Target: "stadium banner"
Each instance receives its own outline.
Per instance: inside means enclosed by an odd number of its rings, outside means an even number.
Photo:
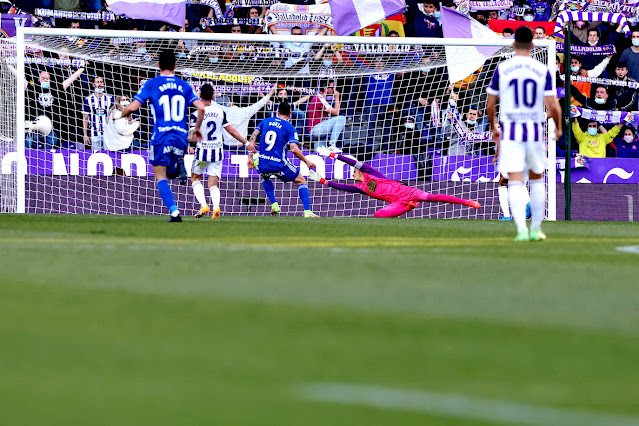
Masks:
[[[274,26],[280,34],[290,34],[291,28],[298,26],[302,29],[303,34],[308,35],[314,35],[319,32],[322,28],[327,27],[334,32],[333,22],[330,7],[328,3],[309,5],[302,5],[278,3],[271,6],[270,11],[265,17],[267,27]]]
[[[614,49],[614,45],[610,44],[609,45],[595,46],[589,46],[571,45],[571,54],[582,55],[594,55],[603,56],[601,55],[609,56],[615,53]],[[556,48],[558,53],[563,53],[565,49],[564,43],[560,42],[556,42]]]
[[[115,14],[110,12],[101,11],[97,12],[81,12],[73,11],[55,10],[39,8],[36,8],[33,14],[41,18],[55,18],[76,20],[99,21],[115,21]]]
[[[404,13],[407,9],[403,0],[328,0],[333,18],[334,26],[337,35],[342,36],[346,36],[351,34],[392,16]]]
[[[152,166],[148,162],[148,150],[137,150],[129,152],[115,152],[105,151],[97,152],[69,149],[53,150],[25,149],[25,156],[27,163],[27,175],[79,176],[109,176],[122,173],[128,176],[138,177],[153,176]],[[374,168],[393,171],[385,175],[391,179],[398,180],[417,180],[417,167],[412,155],[377,155],[369,164]],[[224,177],[235,178],[259,177],[257,171],[248,169],[247,162],[248,156],[242,148],[241,152],[229,150],[225,153],[222,172]],[[329,179],[351,179],[352,168],[345,163],[326,158],[306,151],[303,153],[316,164],[318,173]],[[16,152],[5,154],[1,161],[3,174],[15,173]],[[308,175],[308,170],[305,165],[300,167],[300,161],[289,151],[288,160],[301,169],[302,175]],[[184,156],[186,170],[190,170],[194,158],[193,154]]]
[[[558,13],[567,10],[571,11],[594,12],[610,12],[623,14],[626,18],[634,20],[639,14],[639,3],[636,1],[620,0],[565,0],[556,3],[553,9]]]
[[[0,14],[0,38],[6,38],[15,37],[17,27],[32,27],[32,22],[31,15],[27,14]]]
[[[467,3],[469,3],[470,11],[489,10],[504,10],[511,9],[514,3],[513,0],[503,0],[483,1],[479,1],[471,0]],[[456,6],[467,1],[465,0],[455,0]]]
[[[548,21],[535,21],[529,22],[523,21],[505,20],[497,19],[493,19],[489,21],[489,28],[494,31],[501,34],[505,28],[509,28],[514,31],[521,26],[527,26],[533,30],[540,26],[544,28],[545,32],[549,35],[553,33],[555,28],[555,21],[546,22]]]
[[[626,37],[630,36],[631,32],[628,22],[623,14],[619,13],[582,12],[568,11],[563,11],[557,17],[555,27],[553,33],[556,37],[562,39],[564,38],[563,31],[563,25],[569,21],[577,21],[581,20],[586,22],[599,21],[609,22],[611,23],[620,24]]]
[[[96,152],[80,150],[47,150],[25,149],[28,175],[80,176],[109,176],[124,172],[126,176],[140,177],[153,176],[152,168],[148,163],[148,151],[142,150],[127,152]],[[572,183],[626,183],[639,184],[639,171],[637,159],[613,158],[593,158],[587,159],[582,157],[579,161],[571,161],[572,169]],[[492,156],[452,156],[432,155],[433,181],[474,182],[497,182],[500,176],[492,163]],[[368,164],[377,169],[393,170],[385,175],[391,179],[403,181],[416,180],[418,175],[414,159],[411,155],[389,155],[377,154]],[[225,178],[258,178],[257,172],[247,168],[247,154],[234,151],[226,151],[222,173]],[[351,179],[351,167],[340,161],[336,161],[305,152],[316,165],[318,173],[329,179]],[[5,154],[1,160],[3,174],[15,173],[16,152]],[[557,182],[563,182],[563,159],[558,159]],[[185,160],[186,170],[190,170],[194,155],[186,155]],[[289,152],[289,160],[300,168],[300,161]],[[301,167],[302,175],[308,175],[308,169]]]
[[[492,156],[448,156],[434,155],[432,159],[433,167],[432,181],[481,182],[498,182],[499,174],[492,164]],[[590,158],[583,160],[588,166],[573,162],[571,182],[576,183],[639,183],[639,174],[637,159],[614,158]],[[557,170],[557,182],[563,182],[563,170]],[[564,162],[564,159],[558,159],[557,162]]]
[[[597,77],[577,76],[571,76],[571,81],[588,82],[597,84],[602,85],[610,85],[622,87],[627,87],[635,89],[639,89],[639,82],[633,81],[615,80]]]
[[[239,25],[250,25],[259,26],[263,25],[263,20],[260,18],[240,18],[222,17],[220,18],[214,17],[210,18],[201,18],[200,22],[206,24],[207,26],[211,26],[232,25],[232,26]]]
[[[591,120],[596,121],[601,124],[618,124],[625,122],[636,127],[637,125],[636,120],[636,116],[639,112],[613,111],[594,110],[578,107],[573,105],[571,108],[571,118],[580,117],[586,120]]]

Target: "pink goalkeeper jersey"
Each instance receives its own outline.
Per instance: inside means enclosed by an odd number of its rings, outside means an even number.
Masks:
[[[392,203],[400,201],[406,201],[410,200],[410,196],[416,189],[408,186],[407,186],[397,181],[382,177],[372,175],[367,173],[363,173],[363,181],[354,185],[371,197]]]

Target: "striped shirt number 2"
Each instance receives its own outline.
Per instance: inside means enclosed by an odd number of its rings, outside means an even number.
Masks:
[[[164,95],[160,97],[159,102],[163,109],[164,117],[164,121],[167,122],[171,121],[176,122],[180,122],[184,119],[185,105],[185,98],[181,95],[174,95],[170,97],[168,95]]]
[[[522,83],[522,89],[523,97],[522,99],[524,107],[533,108],[536,102],[537,86],[537,82],[532,79],[525,79]],[[514,79],[509,82],[509,87],[512,86],[514,90],[514,104],[515,108],[520,108],[519,95],[519,79]]]

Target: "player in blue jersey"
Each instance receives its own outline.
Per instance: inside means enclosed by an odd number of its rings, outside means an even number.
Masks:
[[[306,181],[297,168],[287,158],[285,150],[288,145],[292,153],[309,167],[309,169],[316,168],[314,164],[306,158],[298,147],[298,135],[293,125],[288,122],[291,112],[290,104],[282,101],[279,105],[276,117],[267,118],[260,122],[251,137],[249,142],[254,144],[259,136],[260,138],[258,159],[254,162],[253,153],[249,155],[248,167],[252,169],[256,166],[262,178],[262,184],[272,205],[271,214],[275,215],[281,211],[274,194],[274,185],[270,178],[274,176],[285,182],[295,182],[299,187],[299,195],[304,207],[304,217],[319,217],[311,211],[310,195]]]
[[[153,168],[157,187],[161,197],[171,216],[168,222],[182,222],[181,216],[166,178],[175,178],[179,174],[177,164],[186,152],[188,143],[188,109],[191,104],[197,108],[198,115],[194,130],[194,135],[198,141],[203,137],[200,129],[204,116],[204,106],[201,100],[197,97],[189,84],[174,75],[176,60],[174,50],[162,50],[159,56],[160,75],[146,82],[134,97],[134,101],[123,109],[121,115],[115,115],[114,119],[127,116],[149,101],[154,121],[154,125],[149,153],[149,161]]]

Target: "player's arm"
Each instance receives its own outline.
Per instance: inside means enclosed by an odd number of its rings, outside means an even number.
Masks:
[[[493,135],[493,139],[496,145],[496,152],[498,152],[500,139],[500,130],[498,124],[496,120],[496,106],[499,96],[492,94],[488,94],[486,108],[486,110],[490,125],[490,129]]]
[[[84,114],[83,112],[83,121],[82,119],[83,129],[84,143],[88,145],[90,143],[90,139],[88,135],[88,128],[89,114],[85,112]]]
[[[132,103],[124,107],[124,109],[118,115],[119,111],[116,111],[113,115],[113,120],[126,117],[130,115],[131,113],[136,111],[141,107],[142,103],[139,101],[134,99]]]
[[[251,136],[249,140],[249,144],[252,144],[253,147],[255,147],[257,139],[261,133],[261,131],[258,124],[258,128],[255,129]],[[249,170],[254,168],[254,164],[253,160],[254,156],[254,152],[249,152],[248,159],[248,166]]]
[[[559,139],[563,133],[562,127],[561,112],[561,108],[558,102],[556,95],[549,96],[544,96],[544,102],[546,106],[547,112],[547,116],[553,119],[555,124],[555,140]]]
[[[382,173],[365,163],[356,160],[341,154],[337,154],[331,151],[325,147],[320,147],[317,149],[317,153],[323,156],[339,160],[345,163],[358,169],[362,172],[376,177],[385,178],[385,177]]]
[[[315,171],[310,169],[309,174],[309,179],[319,183],[342,191],[354,193],[358,193],[366,195],[366,193],[358,187],[353,185],[343,184],[338,183],[328,180],[324,178]]]
[[[200,99],[196,99],[192,104],[193,106],[197,108],[197,118],[194,130],[194,133],[196,140],[201,140],[203,136],[200,128],[204,118],[205,110],[204,105]]]
[[[305,163],[309,169],[312,169],[316,167],[316,165],[306,158],[298,146],[297,143],[289,142],[289,146],[292,153],[301,161]]]
[[[245,148],[251,152],[255,152],[255,144],[252,144],[242,136],[242,134],[229,123],[228,122],[225,126],[224,124],[224,129],[230,133],[233,137],[242,143]]]

